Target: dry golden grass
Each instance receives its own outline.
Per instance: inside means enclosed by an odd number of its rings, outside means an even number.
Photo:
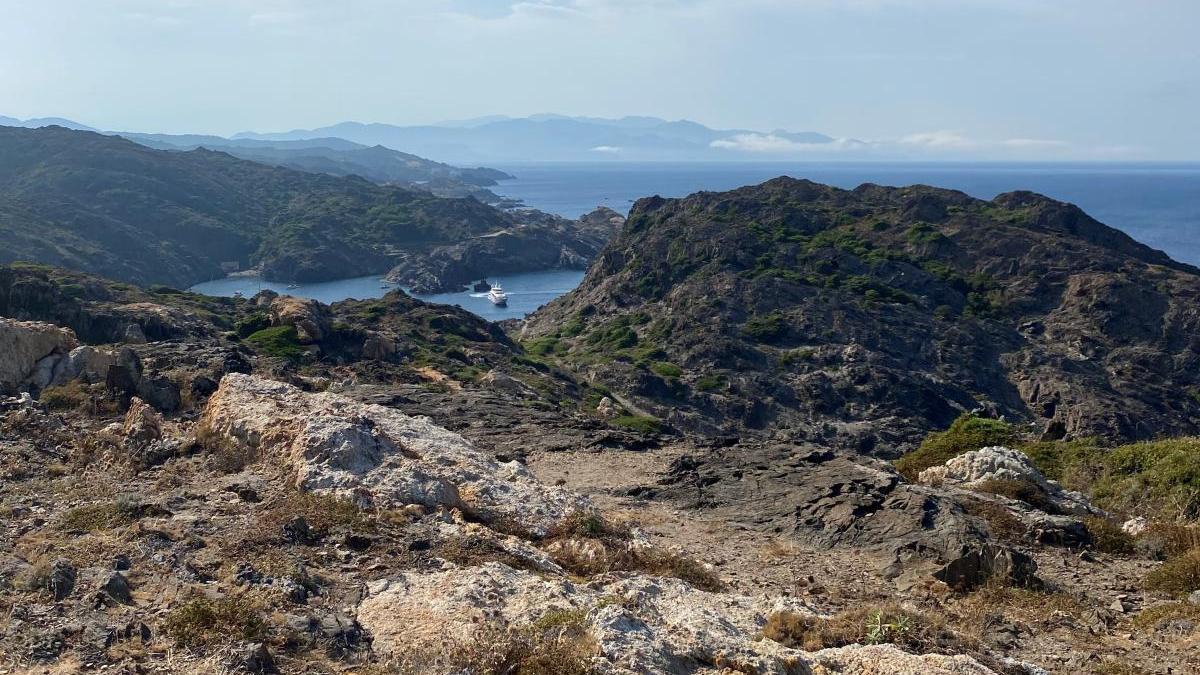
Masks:
[[[1085,615],[1088,609],[1081,600],[1067,593],[1050,590],[1035,590],[990,583],[961,598],[949,609],[956,617],[956,625],[982,627],[986,618],[991,615],[1001,614],[1007,618],[1035,624],[1050,620],[1060,616],[1069,616],[1077,619]]]
[[[1144,585],[1148,590],[1155,591],[1175,596],[1186,594],[1200,588],[1200,548],[1195,548],[1183,554],[1169,559],[1153,570],[1146,577]]]
[[[889,643],[915,653],[965,653],[977,648],[976,641],[952,631],[941,616],[905,608],[893,602],[880,605],[862,605],[851,607],[829,617],[814,617],[787,611],[771,613],[763,629],[763,636],[786,646],[811,651],[854,644],[876,644]]]

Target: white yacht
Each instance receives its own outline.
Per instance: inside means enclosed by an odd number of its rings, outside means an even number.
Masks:
[[[498,282],[492,285],[487,297],[494,305],[502,307],[507,306],[508,297]]]

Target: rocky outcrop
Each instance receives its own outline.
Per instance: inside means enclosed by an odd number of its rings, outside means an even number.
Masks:
[[[938,490],[908,483],[887,464],[863,458],[846,456],[829,450],[790,446],[744,444],[678,460],[661,480],[665,494],[697,508],[714,509],[766,534],[782,532],[815,546],[856,548],[877,552],[886,565],[884,572],[889,576],[945,575],[955,586],[976,587],[993,575],[1018,584],[1032,583],[1036,565],[1026,555],[1003,546],[993,546],[986,525],[969,515],[954,498]]]
[[[78,345],[73,331],[50,324],[35,322],[26,322],[0,318],[0,393],[12,393],[23,388],[41,389],[54,382],[58,374],[69,361],[68,353]]]
[[[459,291],[470,281],[488,276],[555,269],[584,269],[607,242],[624,225],[624,218],[611,209],[603,208],[572,221],[532,210],[513,211],[516,222],[513,226],[451,245],[436,247],[427,252],[409,252],[388,274],[388,280],[409,287],[417,294]]]
[[[299,340],[302,344],[311,344],[320,342],[330,335],[332,320],[327,306],[311,299],[284,295],[273,298],[268,309],[272,326],[294,326]]]
[[[587,634],[578,639],[593,641],[591,663],[596,672],[618,674],[661,674],[738,671],[777,675],[843,672],[981,674],[992,673],[969,657],[916,656],[891,647],[848,647],[809,654],[760,637],[770,613],[783,610],[803,616],[815,616],[798,601],[699,591],[682,582],[639,575],[598,580],[585,585],[516,570],[496,562],[470,568],[448,565],[440,571],[396,577],[373,583],[358,610],[358,620],[374,637],[373,647],[381,656],[421,663],[421,655],[443,651],[447,643],[473,644],[489,626],[502,625],[520,630],[550,617],[575,624]]]
[[[556,340],[551,357],[681,431],[710,437],[784,434],[790,438],[894,458],[930,431],[946,428],[959,414],[981,407],[1043,430],[1047,438],[1099,436],[1115,440],[1200,432],[1200,399],[1180,394],[1200,389],[1200,272],[1091,219],[1078,208],[1025,192],[983,201],[958,192],[921,186],[889,188],[869,184],[848,191],[801,180],[780,178],[724,193],[702,192],[680,199],[646,198],[636,203],[619,235],[597,257],[580,286],[524,320],[521,337]],[[656,361],[676,366],[679,375],[664,375],[653,368]]]
[[[589,508],[585,500],[561,488],[542,485],[517,461],[499,462],[481,452],[465,439],[431,423],[428,419],[411,417],[389,407],[362,404],[332,393],[308,394],[290,385],[246,375],[226,375],[207,406],[201,423],[212,431],[258,448],[260,453],[286,462],[295,473],[298,487],[304,490],[333,493],[376,508],[397,508],[411,504],[432,508],[459,509],[485,521],[502,522],[534,532],[543,532],[572,513]]]
[[[953,458],[941,466],[932,467],[921,472],[918,479],[922,484],[972,489],[979,488],[996,481],[1016,482],[1031,486],[1049,501],[1056,512],[1081,516],[1098,515],[1102,512],[1092,506],[1086,496],[1080,493],[1065,490],[1056,482],[1046,479],[1023,452],[1006,447],[992,446],[968,452]]]

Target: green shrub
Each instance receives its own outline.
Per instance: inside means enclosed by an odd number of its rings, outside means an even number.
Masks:
[[[264,313],[258,312],[252,314],[237,321],[233,327],[238,336],[242,338],[246,338],[257,332],[270,327],[270,318]]]
[[[615,426],[621,427],[646,434],[660,433],[662,429],[661,422],[655,418],[647,416],[635,415],[622,415],[611,420],[611,424]]]
[[[257,331],[248,336],[246,340],[254,349],[262,355],[295,360],[301,358],[305,353],[299,342],[298,334],[294,326],[278,326]]]
[[[1020,448],[1030,459],[1041,473],[1048,478],[1059,482],[1069,489],[1088,492],[1104,470],[1104,458],[1107,451],[1101,447],[1095,439],[1088,438],[1068,441],[1041,441],[1023,444]]]
[[[540,337],[525,344],[525,348],[527,352],[536,356],[544,356],[565,351],[564,346],[559,342],[557,338],[550,336]]]
[[[253,641],[261,639],[267,633],[267,625],[262,616],[259,604],[244,596],[212,599],[205,597],[193,599],[170,611],[164,623],[165,633],[174,639],[179,646],[196,647],[239,639]]]
[[[988,446],[1012,444],[1017,435],[1011,425],[1003,421],[964,414],[954,421],[946,431],[930,434],[917,449],[900,458],[896,463],[897,470],[909,480],[915,480],[922,470],[939,465],[961,454]]]
[[[1093,494],[1098,505],[1108,510],[1173,519],[1190,520],[1200,516],[1200,438],[1180,438],[1176,439],[1130,444],[1113,449],[1104,458],[1104,473],[1096,483]]]
[[[721,387],[725,382],[724,377],[719,375],[707,375],[697,379],[694,384],[694,388],[699,391],[705,392],[715,390]]]
[[[678,378],[683,374],[683,370],[678,366],[668,362],[659,361],[653,363],[650,367],[652,372],[663,377]]]
[[[777,341],[787,334],[788,328],[786,317],[778,311],[774,311],[767,314],[753,316],[744,324],[741,330],[742,335],[750,339],[760,342],[768,343]]]

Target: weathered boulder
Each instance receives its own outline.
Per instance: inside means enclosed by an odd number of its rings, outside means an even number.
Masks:
[[[122,426],[121,433],[132,443],[138,445],[148,444],[161,438],[163,434],[162,419],[158,412],[152,407],[140,399],[135,397],[131,402]]]
[[[500,519],[539,534],[572,513],[591,508],[585,499],[562,488],[540,484],[525,466],[515,461],[499,462],[458,435],[437,426],[425,418],[412,417],[392,408],[363,404],[333,393],[310,394],[287,384],[241,374],[227,374],[208,403],[201,423],[214,431],[259,448],[262,454],[279,456],[294,468],[299,489],[339,494],[361,503],[390,509],[410,504],[461,509],[485,520]]]
[[[178,385],[168,377],[159,375],[157,376],[147,376],[140,379],[137,386],[137,394],[148,403],[158,410],[167,413],[175,412],[181,407],[182,399]]]
[[[299,340],[303,345],[319,342],[327,337],[331,332],[332,321],[327,307],[314,300],[285,295],[274,298],[269,307],[269,316],[273,326],[295,326]]]
[[[16,321],[0,317],[0,393],[13,393],[24,387],[43,388],[53,382],[57,371],[61,370],[69,352],[77,346],[75,334],[71,330],[47,323]]]
[[[396,342],[391,338],[385,335],[373,331],[367,333],[362,346],[362,354],[363,358],[381,361],[389,361],[395,358],[398,352],[398,348]]]
[[[904,651],[891,644],[861,646],[857,645],[823,650],[810,655],[813,660],[812,675],[827,675],[855,673],[865,675],[993,675],[994,671],[983,666],[969,656],[932,654],[917,656]]]
[[[1015,481],[1031,485],[1040,490],[1059,512],[1080,515],[1098,514],[1102,512],[1092,506],[1085,495],[1063,489],[1057,482],[1046,479],[1034,465],[1028,456],[1020,451],[1000,446],[992,446],[962,454],[947,461],[944,465],[932,467],[921,472],[918,479],[922,484],[960,487],[969,489],[979,487],[991,481]]]

